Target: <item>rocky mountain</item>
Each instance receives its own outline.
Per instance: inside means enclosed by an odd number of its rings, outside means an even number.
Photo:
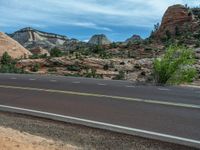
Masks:
[[[132,43],[144,40],[139,36],[141,35],[133,35],[133,36],[129,38],[124,42],[127,43]]]
[[[101,34],[97,35],[92,36],[88,43],[94,45],[107,45],[111,44],[111,41],[105,36],[107,35]]]
[[[0,56],[4,55],[2,54],[6,52],[13,58],[26,58],[31,55],[32,55],[31,52],[30,52],[22,46],[16,41],[11,38],[7,35],[1,32],[0,33]]]
[[[162,20],[161,24],[157,31],[155,32],[154,36],[157,38],[162,38],[166,36],[174,36],[182,34],[189,31],[190,32],[196,31],[199,27],[199,21],[195,16],[195,15],[192,11],[192,10],[182,5],[173,5],[168,8],[163,17]]]
[[[9,35],[13,38],[13,39],[17,41],[21,44],[26,48],[30,50],[31,49],[35,49],[36,47],[40,47],[49,50],[55,47],[62,47],[65,42],[69,40],[66,36],[64,36],[56,34],[44,32],[28,27],[15,32],[12,34]]]

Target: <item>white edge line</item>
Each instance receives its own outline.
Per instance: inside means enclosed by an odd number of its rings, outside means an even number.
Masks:
[[[88,126],[95,127],[112,131],[117,131],[123,133],[139,136],[141,136],[145,138],[150,138],[163,141],[171,142],[176,143],[172,140],[178,140],[178,143],[175,144],[181,144],[187,146],[193,146],[199,148],[200,144],[200,141],[171,135],[155,132],[145,130],[134,128],[127,127],[113,124],[96,121],[85,119],[74,117],[61,115],[47,112],[35,110],[28,109],[17,107],[2,105],[0,105],[0,110],[5,111],[16,112],[16,113],[32,115],[33,116],[41,117],[40,115],[44,115],[42,117],[49,118],[55,120],[57,120],[72,123],[80,124]],[[62,120],[62,119],[66,119],[67,121]],[[9,110],[3,110],[5,109],[11,109]],[[55,118],[51,118],[51,116],[53,117],[57,117]],[[30,113],[35,113],[33,114],[28,114]],[[131,131],[132,133],[132,134],[130,133]]]
[[[105,86],[107,85],[103,83],[99,83],[97,85],[101,86]]]
[[[170,89],[164,88],[158,88],[158,90],[163,91],[170,91]]]

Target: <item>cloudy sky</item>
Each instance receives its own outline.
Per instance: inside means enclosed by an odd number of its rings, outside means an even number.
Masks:
[[[88,40],[92,34],[97,34],[104,33],[111,39],[115,41],[119,41],[124,40],[134,34],[138,34],[143,37],[147,37],[150,33],[153,28],[154,24],[161,21],[162,16],[168,6],[179,3],[180,4],[187,4],[192,7],[195,6],[200,6],[200,0],[0,0],[0,31],[6,32],[10,33],[24,27],[32,27],[44,31],[56,33],[66,35],[71,38],[76,38],[80,40]]]

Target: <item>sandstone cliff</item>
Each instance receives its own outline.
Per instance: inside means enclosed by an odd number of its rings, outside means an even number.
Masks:
[[[163,17],[162,20],[161,24],[159,28],[155,33],[155,37],[158,38],[162,38],[168,34],[168,35],[173,36],[177,34],[181,34],[187,31],[193,32],[194,31],[198,28],[198,24],[196,19],[195,18],[193,14],[190,10],[190,9],[185,7],[182,5],[173,5],[168,8]]]
[[[13,58],[26,58],[31,55],[32,55],[31,52],[30,52],[22,46],[16,41],[11,38],[5,34],[1,32],[0,33],[0,56],[4,55],[2,54],[6,52]]]

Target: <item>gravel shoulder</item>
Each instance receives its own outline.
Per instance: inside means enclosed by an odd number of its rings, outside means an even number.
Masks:
[[[74,149],[99,150],[105,149],[112,150],[196,150],[192,148],[179,145],[152,140],[147,139],[134,136],[126,135],[103,130],[91,128],[79,125],[69,124],[61,122],[52,121],[52,120],[38,118],[22,115],[17,114],[0,112],[0,147],[4,146],[9,145],[8,143],[14,144],[15,147],[24,146],[26,150],[30,150],[34,149],[34,146],[38,146],[39,150],[45,150],[45,148],[49,150],[57,150],[55,149],[64,150],[76,150]],[[26,148],[30,146],[30,149]],[[20,150],[24,150],[21,147]],[[41,146],[48,145],[45,147]],[[11,150],[16,150],[14,149],[8,149]],[[7,148],[3,150],[8,150]]]

